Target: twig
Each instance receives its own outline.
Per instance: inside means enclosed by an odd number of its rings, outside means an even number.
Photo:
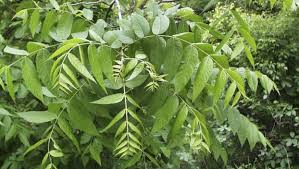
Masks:
[[[94,4],[103,3],[107,5],[110,5],[105,2],[106,1],[98,0],[100,1],[90,2],[81,2],[70,4],[73,6],[84,4],[86,5],[90,5]]]
[[[109,5],[108,11],[106,13],[105,17],[105,21],[107,21],[109,14],[112,9],[113,5],[114,5],[115,1],[111,1],[113,2]]]

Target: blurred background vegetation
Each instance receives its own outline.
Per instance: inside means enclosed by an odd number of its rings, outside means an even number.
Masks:
[[[239,108],[241,112],[249,117],[256,123],[271,142],[276,152],[266,149],[255,149],[251,152],[248,145],[240,146],[236,147],[238,140],[228,132],[229,129],[225,126],[220,126],[216,124],[214,129],[219,133],[218,137],[224,142],[229,154],[229,163],[231,168],[272,168],[279,169],[294,168],[299,168],[299,65],[299,13],[296,9],[299,3],[295,0],[291,6],[291,11],[285,11],[282,5],[278,5],[272,8],[270,6],[270,2],[259,3],[253,0],[250,5],[246,0],[235,1],[233,0],[221,1],[221,2],[205,0],[200,1],[196,0],[183,0],[184,5],[193,7],[198,13],[202,13],[207,23],[214,21],[222,17],[228,9],[237,8],[249,24],[257,42],[258,49],[254,56],[256,63],[256,69],[266,74],[275,81],[280,91],[280,95],[274,93],[268,95],[260,91],[251,96],[252,100],[244,100]],[[230,23],[229,17],[221,20],[218,24],[216,28],[225,30]],[[235,64],[240,66],[242,59],[246,59],[245,53],[235,60]],[[217,168],[209,159],[205,159],[205,164],[210,166],[206,168]]]
[[[298,1],[294,1],[290,6],[291,10],[285,10],[283,5],[279,4],[271,8],[270,2],[266,1],[260,3],[254,0],[250,3],[246,0],[228,0],[224,1],[208,0],[181,0],[176,2],[180,3],[184,6],[192,7],[197,13],[202,15],[206,23],[215,21],[219,21],[215,27],[220,30],[226,30],[230,24],[230,18],[223,17],[228,10],[232,8],[237,8],[249,24],[257,42],[258,49],[254,56],[256,63],[256,69],[266,74],[275,81],[280,91],[280,95],[276,93],[268,95],[262,91],[258,91],[251,96],[252,100],[243,100],[240,105],[241,113],[247,116],[258,125],[261,130],[267,137],[270,141],[275,151],[269,149],[265,149],[261,146],[251,151],[248,144],[242,146],[236,137],[232,135],[227,125],[220,125],[214,122],[214,130],[218,133],[217,137],[221,140],[228,152],[229,160],[227,168],[252,169],[269,168],[278,169],[299,168],[299,65],[299,11],[296,9]],[[14,31],[13,25],[9,25],[15,10],[15,3],[20,3],[21,1],[0,0],[0,56],[6,44],[9,44],[10,39],[21,37],[24,31],[21,27]],[[213,157],[197,155],[193,155],[187,152],[182,152],[178,155],[179,159],[173,159],[171,164],[169,164],[169,168],[175,168],[183,162],[186,168],[194,169],[201,168],[214,169],[223,168],[223,164],[221,160],[215,161]],[[18,150],[14,150],[15,152],[11,154],[11,149],[17,145],[14,142],[2,144],[5,140],[9,140],[8,136],[0,135],[0,167],[5,160],[19,161]],[[245,53],[234,59],[234,64],[239,65],[245,62],[241,59],[246,59]],[[38,106],[34,101],[28,105],[17,104],[18,109],[25,109],[31,107]],[[6,96],[1,93],[0,101],[8,106]],[[18,97],[21,98],[27,93],[22,93],[22,85],[17,89],[20,90]],[[31,131],[21,131],[25,134]],[[27,7],[25,2],[22,7]],[[19,39],[19,43],[22,43],[22,39]],[[1,169],[5,168],[4,164]]]

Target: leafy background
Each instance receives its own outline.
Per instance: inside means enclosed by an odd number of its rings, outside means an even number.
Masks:
[[[198,14],[202,15],[205,23],[213,23],[232,7],[236,7],[238,11],[250,26],[250,30],[257,43],[257,51],[253,53],[256,69],[268,75],[276,84],[280,92],[280,96],[276,93],[268,93],[260,89],[250,95],[250,100],[242,99],[238,105],[240,112],[256,124],[269,140],[276,151],[274,152],[268,148],[263,148],[261,144],[252,150],[246,142],[242,147],[237,137],[233,135],[228,122],[221,123],[214,121],[209,122],[218,139],[226,149],[228,154],[227,168],[297,168],[299,156],[299,138],[298,127],[299,123],[298,108],[299,82],[299,67],[294,63],[298,63],[298,56],[299,41],[298,28],[299,20],[297,11],[289,12],[289,8],[295,8],[295,0],[293,6],[288,6],[279,2],[272,8],[270,2],[259,3],[254,1],[250,4],[246,1],[228,1],[224,2],[194,1],[179,2],[183,5],[193,7]],[[43,124],[37,126],[24,123],[21,119],[3,116],[2,121],[5,126],[0,128],[0,159],[1,169],[12,168],[33,168],[39,166],[46,151],[46,146],[42,147],[24,157],[24,153],[29,146],[43,138],[49,125]],[[70,168],[82,167],[87,168],[95,168],[100,166],[96,163],[102,163],[101,168],[119,168],[135,164],[136,159],[122,161],[108,153],[114,148],[110,145],[111,139],[104,140],[107,143],[99,143],[88,134],[81,134],[78,142],[73,147],[65,136],[60,141],[57,136],[58,144],[64,151],[64,158],[53,159],[55,164],[61,159],[61,165]],[[1,64],[11,63],[16,59],[6,55],[2,50],[8,45],[17,46],[21,49],[26,49],[25,45],[29,40],[33,30],[17,22],[12,23],[11,19],[17,11],[34,6],[33,1],[26,1],[14,2],[2,0],[1,11],[0,32]],[[175,155],[167,156],[167,149],[162,147],[163,155],[153,160],[145,160],[136,164],[136,168],[157,168],[154,164],[156,161],[165,168],[218,168],[223,167],[223,162],[215,159],[212,155],[200,151],[195,153],[186,148],[180,149]],[[1,92],[1,107],[12,112],[26,112],[34,110],[44,110],[44,107],[37,98],[41,99],[40,95],[31,95],[22,79],[22,71],[18,65],[11,68],[12,77],[14,82],[14,92],[18,101],[16,105],[10,98],[9,92]],[[113,26],[117,25],[114,19],[117,15],[117,11],[108,13],[109,7],[93,9],[93,5],[86,5],[87,9],[96,10],[93,14],[95,18],[103,18]],[[229,32],[230,27],[237,24],[231,22],[232,18],[228,16],[214,27],[224,32]],[[245,52],[243,51],[232,60],[232,64],[236,66],[244,66],[249,65]],[[99,107],[81,107],[77,97],[71,103],[75,113],[85,109],[98,112]],[[106,120],[105,125],[112,118],[110,114],[98,114],[97,115]],[[88,152],[70,154],[78,147],[87,150]],[[47,98],[44,102],[52,103],[51,93],[44,92]],[[153,152],[160,151],[159,143],[151,140],[155,145]],[[51,106],[52,110],[57,110],[57,106],[64,103],[54,102]],[[60,151],[52,151],[53,157],[61,157]],[[48,77],[39,77],[45,84],[50,83]],[[238,36],[229,43],[235,46],[238,42]],[[101,160],[94,154],[100,154],[91,150],[101,151]],[[100,122],[96,122],[101,128],[105,127]],[[76,32],[81,31],[79,25],[77,30],[72,30]],[[208,39],[211,43],[216,41],[213,39]],[[30,60],[26,65],[30,67]],[[6,113],[1,109],[1,114]],[[100,112],[105,112],[102,108]],[[86,87],[85,91],[90,90]],[[94,159],[92,163],[90,158]],[[88,13],[84,17],[88,17]],[[94,129],[86,129],[90,131]]]

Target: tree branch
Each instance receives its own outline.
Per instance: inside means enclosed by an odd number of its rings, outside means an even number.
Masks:
[[[110,4],[105,16],[105,21],[107,21],[109,14],[110,13],[115,2],[116,1],[112,1],[112,3]]]

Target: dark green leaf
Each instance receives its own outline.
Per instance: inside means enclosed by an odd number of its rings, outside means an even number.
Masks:
[[[175,96],[170,96],[166,101],[162,107],[155,113],[155,119],[156,117],[152,130],[152,132],[156,132],[160,130],[166,126],[173,117],[177,110],[179,102],[178,98]]]
[[[199,62],[198,56],[198,52],[195,47],[191,46],[189,46],[184,49],[184,56],[183,61],[185,62],[181,66],[178,73],[177,72],[173,81],[175,88],[176,93],[179,93],[186,85],[191,78],[192,75],[194,71],[195,67]]]

